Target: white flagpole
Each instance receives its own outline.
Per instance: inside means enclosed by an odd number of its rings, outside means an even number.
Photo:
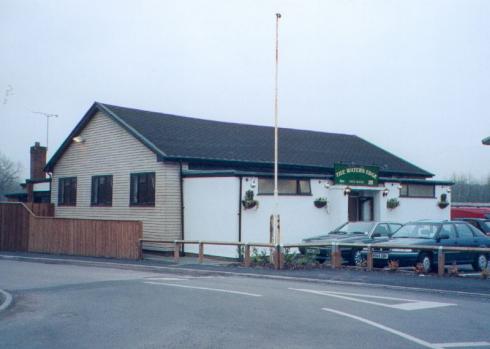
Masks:
[[[281,17],[281,13],[276,13],[276,39],[275,62],[275,90],[274,113],[275,126],[274,129],[274,201],[273,236],[274,242],[276,245],[280,244],[280,234],[278,222],[279,222],[279,218],[278,187],[278,74],[279,52],[279,39],[278,35],[279,27],[279,20]]]

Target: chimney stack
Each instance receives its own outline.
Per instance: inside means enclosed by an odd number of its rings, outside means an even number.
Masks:
[[[30,179],[45,179],[46,177],[44,170],[43,170],[46,164],[47,147],[40,146],[40,142],[35,142],[35,145],[30,148],[30,161],[31,159],[30,167]]]

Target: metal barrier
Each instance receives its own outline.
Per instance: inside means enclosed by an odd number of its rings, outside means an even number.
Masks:
[[[212,241],[188,240],[154,240],[140,239],[140,246],[142,252],[143,242],[152,243],[172,244],[174,252],[174,260],[178,261],[180,257],[180,251],[185,244],[197,244],[199,247],[198,260],[201,264],[204,259],[204,245],[215,245],[244,247],[243,265],[248,268],[251,264],[250,247],[262,247],[271,249],[273,254],[272,262],[276,269],[282,269],[284,265],[284,249],[297,248],[301,248],[322,247],[331,249],[330,257],[330,264],[333,269],[341,267],[342,263],[341,248],[345,248],[366,249],[366,269],[371,272],[374,268],[373,257],[373,248],[380,247],[384,249],[399,249],[423,251],[430,251],[437,255],[438,275],[442,276],[445,272],[445,268],[446,252],[481,252],[490,256],[490,248],[484,247],[461,247],[439,246],[411,245],[390,244],[384,243],[380,246],[374,244],[330,242],[328,243],[317,243],[295,244],[275,245],[267,243],[258,243],[252,242],[248,243],[238,242]]]

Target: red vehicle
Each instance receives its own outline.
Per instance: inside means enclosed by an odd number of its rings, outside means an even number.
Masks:
[[[478,207],[464,206],[466,207],[460,206],[462,207],[452,207],[451,210],[451,220],[456,220],[459,218],[477,218],[490,219],[490,207]]]

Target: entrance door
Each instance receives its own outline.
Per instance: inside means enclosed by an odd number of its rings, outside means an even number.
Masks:
[[[348,218],[349,222],[354,222],[359,221],[359,198],[360,197],[356,196],[349,195],[348,200]]]
[[[373,219],[374,212],[373,197],[360,197],[359,200],[359,220],[362,221],[372,221]]]

